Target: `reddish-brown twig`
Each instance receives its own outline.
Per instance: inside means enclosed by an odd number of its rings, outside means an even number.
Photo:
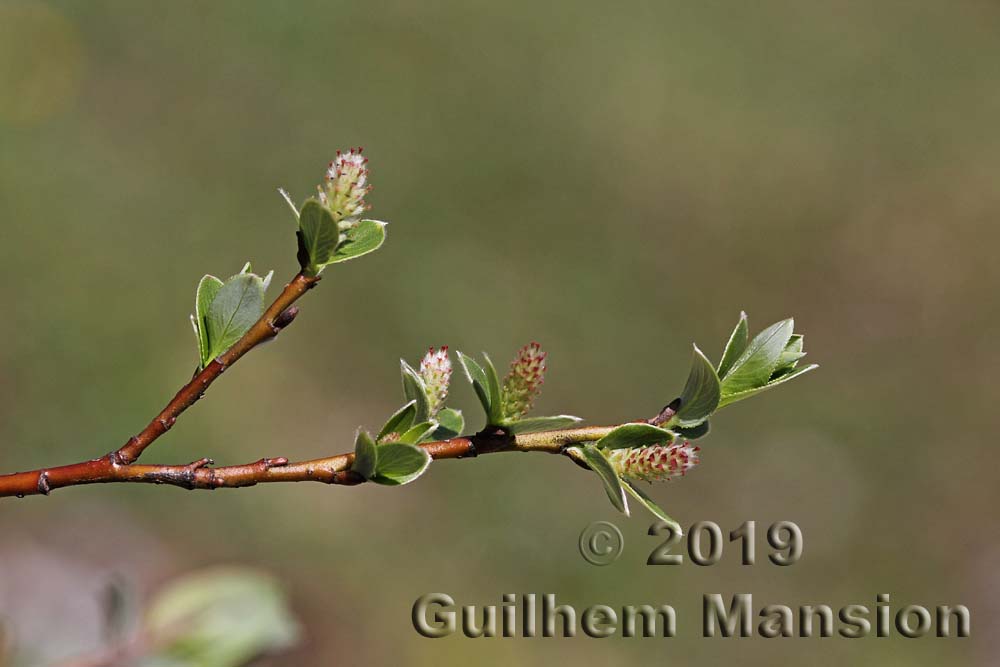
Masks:
[[[297,310],[292,305],[319,281],[319,277],[308,277],[300,273],[287,285],[259,319],[234,346],[214,360],[192,378],[148,425],[119,448],[102,457],[79,463],[0,476],[0,497],[46,494],[53,489],[80,483],[98,481],[137,481],[133,479],[124,480],[136,472],[132,466],[146,448],[171,428],[181,414],[201,398],[209,387],[225,370],[258,345],[273,338],[296,318]],[[187,469],[192,466],[167,466],[168,470]],[[205,466],[192,467],[195,472]]]

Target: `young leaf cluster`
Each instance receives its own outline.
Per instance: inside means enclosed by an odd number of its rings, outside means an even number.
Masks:
[[[713,365],[698,347],[694,347],[691,367],[680,397],[671,403],[663,418],[619,426],[596,442],[583,444],[570,450],[570,454],[593,470],[600,479],[611,502],[620,511],[628,515],[627,495],[631,495],[660,519],[676,524],[637,484],[639,478],[669,479],[682,475],[697,462],[697,448],[689,445],[688,440],[701,437],[708,432],[709,419],[719,408],[774,387],[816,368],[816,364],[798,368],[798,362],[805,355],[802,335],[793,333],[793,319],[783,320],[768,327],[750,340],[746,314],[742,313],[717,366]]]
[[[362,256],[379,248],[384,243],[386,223],[361,217],[370,207],[364,199],[373,187],[368,184],[367,158],[363,157],[361,148],[352,148],[346,152],[338,151],[335,159],[330,162],[324,181],[317,189],[317,195],[305,201],[301,208],[297,207],[285,191],[280,191],[298,219],[298,257],[304,276],[316,277],[329,265]]]
[[[813,363],[799,368],[798,363],[805,356],[803,335],[794,333],[794,320],[790,318],[771,325],[749,341],[746,313],[742,314],[728,342],[717,370],[721,385],[720,407],[739,401],[779,385],[813,370],[819,366]]]
[[[437,352],[432,348],[424,358],[419,371],[402,359],[400,364],[403,391],[406,403],[389,417],[375,438],[363,430],[359,430],[355,444],[355,458],[351,469],[366,479],[380,484],[393,485],[405,484],[417,478],[426,470],[431,458],[419,445],[426,442],[459,436],[464,428],[464,418],[460,410],[445,407],[451,368],[446,347]]]
[[[299,229],[297,233],[298,243],[298,258],[304,274],[308,276],[318,276],[327,266],[359,257],[377,250],[386,240],[386,222],[368,219],[353,221],[345,220],[337,221],[334,215],[315,198],[310,198],[303,205],[298,214]]]

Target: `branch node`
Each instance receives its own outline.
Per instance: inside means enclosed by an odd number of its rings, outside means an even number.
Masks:
[[[187,470],[193,471],[210,465],[214,465],[214,460],[210,458],[201,458],[189,464],[186,467]]]
[[[291,306],[283,311],[275,318],[271,324],[272,331],[275,335],[292,323],[299,313],[299,308],[295,306]]]
[[[37,486],[38,492],[43,495],[49,495],[51,488],[49,481],[49,475],[48,471],[43,471],[39,475]]]
[[[107,455],[112,467],[114,467],[131,464],[130,462],[123,452],[126,448],[131,448],[136,446],[137,438],[133,435],[123,447],[113,451]]]
[[[362,484],[367,481],[365,478],[354,472],[349,470],[341,470],[339,471],[334,471],[329,480],[325,480],[328,484],[335,485],[346,485],[350,486]]]
[[[502,451],[514,442],[514,437],[506,428],[489,425],[469,439],[469,450],[468,457],[476,457],[481,454]],[[466,454],[461,457],[466,459]]]

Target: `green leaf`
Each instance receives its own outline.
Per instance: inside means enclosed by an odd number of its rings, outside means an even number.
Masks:
[[[145,615],[145,626],[140,634],[152,653],[145,656],[142,665],[162,667],[241,667],[263,654],[290,648],[298,641],[299,628],[289,609],[286,598],[277,580],[251,569],[228,567],[199,571],[176,580],[154,597]]]
[[[210,355],[211,347],[207,327],[207,320],[209,308],[223,285],[222,280],[210,275],[205,275],[201,280],[197,288],[194,321],[199,344],[199,356],[202,369],[214,358]]]
[[[409,444],[389,443],[380,446],[376,473],[372,480],[377,483],[385,485],[399,485],[409,483],[421,475],[427,468],[431,461],[431,456],[423,449]]]
[[[410,428],[415,420],[416,412],[416,400],[411,400],[403,406],[387,420],[382,428],[379,432],[376,440],[380,442],[383,438],[392,433],[401,434]]]
[[[505,422],[503,426],[512,434],[528,433],[538,431],[561,429],[571,426],[581,421],[581,418],[568,415],[557,415],[559,416],[536,417]]]
[[[488,419],[493,412],[493,407],[494,402],[499,402],[499,394],[491,396],[485,371],[474,359],[459,351],[457,353],[459,361],[468,380],[473,386],[486,414]]]
[[[405,432],[400,437],[396,442],[407,444],[416,445],[422,442],[425,438],[433,433],[437,428],[439,424],[435,421],[425,421],[415,425]]]
[[[338,245],[340,237],[340,229],[330,212],[317,199],[309,199],[304,204],[300,212],[298,237],[299,241],[299,261],[304,272],[310,276],[318,275],[322,270],[324,266],[331,262]]]
[[[436,416],[439,426],[433,435],[434,439],[443,440],[454,438],[460,436],[464,430],[464,418],[461,411],[449,408],[446,408],[439,411]]]
[[[739,401],[767,390],[800,376],[817,368],[818,364],[812,364],[801,368],[788,372],[770,381],[764,386],[738,393],[724,395],[720,402],[720,407]]]
[[[745,312],[741,312],[739,320],[728,341],[718,367],[718,376],[721,378],[725,376],[736,360],[746,348],[748,341],[748,320]]]
[[[651,512],[657,517],[673,525],[678,534],[682,535],[683,531],[679,523],[662,510],[634,481],[626,479],[624,486],[625,490],[638,500]]]
[[[764,386],[768,381],[793,333],[794,321],[789,318],[772,325],[756,336],[734,363],[721,384],[722,396],[734,395]]]
[[[645,423],[629,423],[618,427],[596,442],[596,446],[603,449],[637,448],[657,444],[668,444],[674,440],[674,434],[667,430]]]
[[[487,354],[483,353],[485,364],[483,368],[486,378],[490,396],[492,397],[491,408],[488,412],[489,424],[500,424],[505,416],[502,413],[501,387],[497,372],[491,360]]]
[[[264,313],[264,291],[262,278],[253,274],[242,273],[228,279],[219,289],[209,308],[206,320],[206,328],[209,345],[208,359],[214,359],[232,347],[252,326]]]
[[[620,479],[610,463],[602,451],[593,445],[585,445],[571,449],[576,450],[590,468],[599,476],[604,486],[609,499],[616,508],[627,516],[629,512],[624,490]]]
[[[403,389],[406,400],[415,402],[415,412],[413,421],[418,423],[429,420],[430,406],[426,386],[420,374],[408,364],[405,360],[401,360],[401,370]]]
[[[795,367],[800,359],[807,355],[803,349],[804,340],[802,335],[798,334],[793,334],[781,355],[771,377],[773,380],[775,376],[786,373]]]
[[[367,432],[363,430],[359,430],[356,437],[355,446],[355,458],[350,469],[367,479],[371,479],[374,474],[377,467],[378,451],[375,443]]]
[[[696,426],[709,417],[718,406],[721,394],[720,383],[715,370],[711,363],[698,348],[694,345],[692,364],[686,384],[681,395],[681,404],[676,414],[671,418],[670,423],[685,427]]]
[[[697,439],[707,435],[710,429],[709,422],[710,421],[706,420],[695,426],[689,427],[675,427],[671,429],[679,436],[689,440]]]
[[[342,262],[359,257],[377,250],[385,241],[387,223],[374,220],[361,220],[356,225],[345,230],[343,239],[330,260],[330,264]]]

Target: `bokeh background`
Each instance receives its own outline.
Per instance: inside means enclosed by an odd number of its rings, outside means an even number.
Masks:
[[[1,504],[0,610],[9,640],[42,664],[99,647],[102,585],[126,580],[142,601],[175,577],[219,564],[256,567],[279,580],[303,629],[298,648],[259,665],[526,664],[627,662],[884,665],[995,664],[1000,616],[996,415],[1000,137],[1000,7],[991,2],[409,2],[4,2],[0,4],[0,296],[5,322],[0,350],[0,468],[7,472],[101,455],[137,431],[191,374],[197,351],[187,318],[201,274],[231,275],[248,259],[284,280],[295,272],[294,223],[275,189],[285,185],[298,200],[310,193],[335,149],[363,144],[372,166],[374,216],[391,222],[389,243],[375,256],[332,269],[291,329],[232,370],[148,454],[151,461],[182,462],[205,456],[231,464],[268,455],[308,458],[349,449],[357,425],[375,428],[400,402],[397,363],[439,343],[504,359],[532,338],[550,350],[550,370],[539,412],[571,412],[599,424],[650,416],[681,390],[694,340],[715,360],[741,309],[754,330],[791,315],[819,372],[720,413],[703,445],[703,464],[682,482],[658,486],[653,496],[683,524],[796,521],[805,533],[805,555],[794,567],[740,566],[733,546],[716,567],[647,567],[649,515],[616,516],[596,479],[557,457],[511,455],[436,464],[418,483],[398,489],[279,485],[211,494],[142,486],[88,487]],[[502,592],[550,592],[577,606],[670,603],[679,611],[679,637],[671,640],[427,640],[411,629],[410,605],[427,592],[446,592],[463,604],[498,604]],[[756,604],[867,604],[886,591],[896,605],[963,603],[973,611],[970,639],[701,639],[701,594],[754,592]],[[615,521],[625,533],[626,554],[610,568],[588,566],[576,553],[579,530],[597,518]],[[475,398],[456,376],[455,401],[478,428]]]

